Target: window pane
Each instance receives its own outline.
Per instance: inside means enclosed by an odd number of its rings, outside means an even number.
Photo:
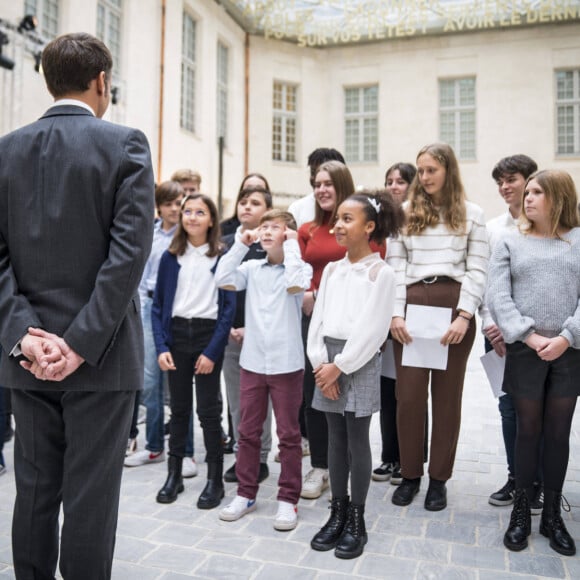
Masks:
[[[455,105],[455,86],[454,81],[446,80],[440,80],[439,85],[440,107],[449,107]]]
[[[573,84],[573,71],[562,71],[556,73],[557,89],[557,99],[560,100],[567,99],[571,99],[574,97]]]
[[[354,162],[359,161],[359,120],[346,120],[345,129],[345,150],[347,159]]]
[[[455,114],[452,112],[441,112],[440,117],[440,137],[441,141],[448,144],[453,147],[455,147]]]
[[[345,89],[345,113],[355,113],[359,112],[359,89]]]
[[[378,112],[378,87],[376,86],[364,88],[364,103],[363,107],[365,112]]]
[[[462,79],[458,81],[459,91],[459,104],[465,106],[470,106],[475,104],[475,79]]]
[[[374,117],[373,119],[364,119],[363,160],[366,161],[376,161],[378,153],[378,120]]]

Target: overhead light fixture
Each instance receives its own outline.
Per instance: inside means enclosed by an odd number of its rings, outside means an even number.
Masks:
[[[37,28],[38,24],[38,18],[34,15],[29,14],[24,16],[19,25],[17,29],[18,33],[22,33],[26,31],[33,31]]]
[[[15,63],[13,60],[2,54],[2,50],[3,46],[9,43],[9,40],[7,35],[0,30],[0,68],[4,68],[8,70],[13,70]]]

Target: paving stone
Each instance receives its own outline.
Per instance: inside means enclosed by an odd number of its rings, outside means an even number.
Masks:
[[[156,519],[120,514],[118,522],[117,534],[122,535],[136,537],[145,537],[162,527],[163,523]]]
[[[378,520],[373,530],[382,533],[392,533],[404,536],[412,536],[423,537],[425,536],[426,520],[420,520],[417,518],[410,519],[404,518],[394,518],[387,516],[381,516]]]
[[[351,574],[357,564],[357,559],[346,560],[340,559],[335,557],[333,551],[321,552],[310,549],[298,563],[300,565],[308,568],[312,568],[329,571]]]
[[[149,535],[148,539],[159,544],[170,544],[184,546],[194,546],[202,539],[208,535],[208,530],[198,526],[189,524],[189,525],[178,523],[166,523]]]
[[[475,544],[475,526],[471,526],[462,524],[448,524],[440,522],[430,522],[427,524],[426,537],[428,540],[429,538],[451,542],[465,544]]]
[[[253,580],[272,580],[276,578],[280,580],[313,580],[318,577],[316,570],[308,569],[297,566],[289,566],[270,564],[265,564],[260,570]]]
[[[433,540],[424,540],[401,538],[396,543],[394,553],[397,556],[405,558],[412,558],[418,560],[432,560],[442,562],[447,562],[450,544]]]
[[[159,580],[165,572],[161,569],[149,568],[145,566],[115,560],[112,569],[112,578],[121,578],[124,580]]]
[[[563,558],[531,554],[525,551],[518,553],[511,552],[508,554],[509,562],[509,570],[516,573],[534,575],[551,578],[565,578],[566,576],[562,559]]]
[[[419,580],[477,580],[477,571],[469,568],[462,568],[451,566],[421,562],[418,568],[416,578]]]
[[[180,546],[175,546],[163,545],[147,556],[142,562],[142,564],[157,568],[163,570],[182,573],[188,573],[192,572],[194,568],[198,566],[200,562],[206,558],[206,555],[201,551],[184,548]]]
[[[372,554],[367,554],[358,569],[358,573],[363,576],[368,576],[374,578],[380,578],[398,580],[402,580],[415,577],[415,572],[418,565],[415,560],[406,559],[394,557],[383,556]]]
[[[195,568],[194,577],[207,577],[216,580],[240,580],[252,578],[261,568],[263,564],[245,559],[221,555],[214,555],[206,559],[202,564]]]
[[[158,548],[158,544],[153,543],[142,538],[126,537],[128,536],[118,535],[115,546],[115,559],[122,561],[136,563],[140,561],[148,555]]]
[[[452,545],[451,560],[454,564],[479,569],[490,568],[488,569],[506,570],[507,564],[507,557],[506,550],[460,545]]]
[[[295,564],[302,559],[311,548],[308,544],[294,542],[289,539],[277,539],[274,537],[269,539],[263,539],[255,541],[252,546],[247,552],[247,557],[257,560],[269,562],[278,562],[284,564]],[[273,531],[273,536],[277,532]]]

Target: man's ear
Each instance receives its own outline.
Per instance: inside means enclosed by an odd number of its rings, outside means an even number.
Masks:
[[[107,77],[105,72],[101,71],[96,78],[96,84],[97,90],[99,95],[106,96],[109,89],[109,85]]]

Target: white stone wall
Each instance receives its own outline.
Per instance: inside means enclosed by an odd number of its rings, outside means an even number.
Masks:
[[[274,192],[300,195],[309,191],[306,157],[315,147],[326,146],[344,150],[343,87],[379,83],[379,163],[350,165],[357,185],[382,186],[385,168],[396,161],[413,161],[420,147],[438,139],[438,78],[445,77],[476,76],[477,112],[477,160],[460,163],[468,196],[483,206],[489,218],[505,210],[490,176],[491,168],[500,157],[523,152],[535,158],[541,167],[557,167],[570,171],[580,187],[580,158],[564,159],[555,157],[554,69],[580,67],[580,22],[426,37],[413,37],[333,48],[302,48],[287,42],[251,36],[249,57],[250,93],[248,140],[248,170],[266,174]],[[176,168],[189,167],[202,172],[202,190],[217,198],[218,158],[216,127],[216,53],[218,39],[230,48],[228,142],[224,157],[224,197],[234,198],[245,170],[244,78],[245,70],[245,34],[214,0],[166,0],[166,27],[162,131],[160,122],[161,44],[161,0],[124,0],[122,60],[120,70],[120,103],[108,111],[107,119],[141,128],[150,140],[156,179],[165,181]],[[15,40],[3,50],[17,60],[15,71],[0,71],[0,132],[6,132],[38,117],[51,102],[41,76],[34,71],[34,58]],[[271,158],[272,120],[272,86],[274,80],[298,84],[297,163],[274,162]],[[188,10],[197,21],[197,56],[196,134],[190,134],[179,127],[182,10]],[[96,0],[61,0],[60,32],[81,31],[96,32]],[[0,0],[0,18],[17,24],[23,14],[23,0]],[[226,202],[226,214],[231,213],[232,204]]]

